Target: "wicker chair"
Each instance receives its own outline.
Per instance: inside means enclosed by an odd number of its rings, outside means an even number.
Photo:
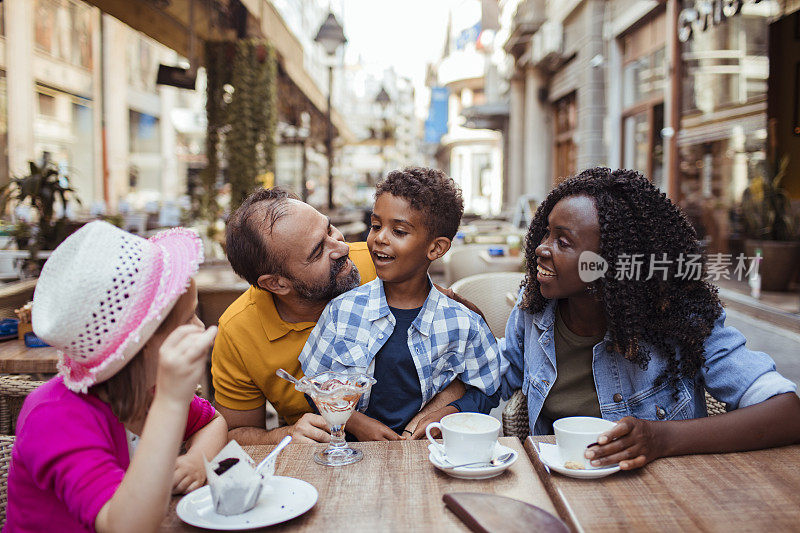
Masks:
[[[527,400],[521,389],[517,390],[510,399],[503,410],[502,417],[503,430],[505,436],[515,436],[523,440],[530,434],[529,425],[529,420],[527,406]],[[725,413],[727,412],[726,404],[714,398],[705,390],[705,397],[708,416],[713,416]]]
[[[451,247],[447,254],[442,257],[447,285],[451,285],[463,278],[474,275],[491,272],[498,272],[521,271],[523,264],[523,258],[519,256],[519,262],[511,265],[505,262],[488,263],[481,258],[481,252],[485,251],[494,246],[486,244],[465,244]]]
[[[9,283],[0,287],[0,319],[5,318],[16,318],[14,310],[21,307],[33,299],[33,295],[36,285],[37,279],[30,279],[21,281]]]
[[[711,396],[709,392],[705,389],[705,395],[706,407],[708,416],[713,416],[726,413],[727,411],[727,404],[716,399]]]
[[[473,303],[484,313],[488,325],[496,337],[504,337],[506,324],[512,308],[524,274],[520,272],[496,272],[490,273],[473,275],[458,281],[451,286],[452,290]],[[510,306],[507,294],[511,294],[511,304]]]
[[[11,460],[11,453],[15,438],[14,436],[0,436],[0,529],[4,526],[6,517],[7,497],[7,484],[8,476]]]
[[[527,399],[520,388],[514,393],[507,403],[502,413],[502,421],[504,436],[510,436],[517,437],[524,441],[530,433],[527,403]]]
[[[23,403],[28,394],[45,382],[33,380],[28,376],[24,375],[6,375],[0,377],[0,434],[9,435],[14,435],[15,431],[17,418]]]

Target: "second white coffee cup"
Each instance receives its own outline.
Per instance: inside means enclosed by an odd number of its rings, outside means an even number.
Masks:
[[[479,413],[468,413],[456,413],[443,417],[440,422],[435,422],[428,425],[426,429],[426,434],[429,441],[442,452],[450,463],[457,464],[464,464],[474,462],[489,462],[493,457],[495,447],[501,426],[499,420],[491,416]],[[444,446],[433,439],[430,432],[434,428],[439,428],[442,433]]]
[[[616,426],[614,422],[594,417],[585,417],[577,416],[558,419],[553,424],[556,440],[563,463],[569,462],[576,463],[586,469],[598,468],[592,466],[589,460],[584,457],[587,446],[598,441],[598,436]]]

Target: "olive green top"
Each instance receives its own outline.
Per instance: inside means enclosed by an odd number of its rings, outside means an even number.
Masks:
[[[554,334],[556,362],[556,381],[552,386],[542,408],[542,415],[552,421],[569,416],[587,416],[600,417],[601,413],[593,376],[592,364],[593,360],[593,347],[604,338],[604,334],[590,337],[579,336],[568,329],[561,315],[559,307],[557,307]]]

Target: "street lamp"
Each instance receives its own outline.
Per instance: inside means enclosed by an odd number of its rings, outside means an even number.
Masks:
[[[381,88],[375,99],[375,103],[379,104],[381,108],[381,115],[382,119],[381,128],[381,160],[383,168],[381,169],[381,173],[385,174],[386,169],[385,148],[387,133],[387,127],[386,110],[388,105],[391,101],[387,92],[382,85]]]
[[[300,126],[288,125],[284,127],[281,136],[284,144],[298,146],[300,150],[301,163],[300,168],[300,187],[302,200],[306,203],[308,199],[307,176],[307,142],[310,132],[310,113],[303,111],[300,117]]]
[[[319,29],[314,41],[321,44],[328,56],[333,56],[339,47],[347,42],[347,40],[344,35],[342,26],[337,21],[333,13],[329,12],[328,16]],[[329,62],[328,80],[327,113],[327,128],[326,147],[328,163],[328,207],[330,211],[334,208],[333,200],[333,178],[332,174],[333,162],[333,129],[331,113],[331,98],[333,90],[333,62]]]

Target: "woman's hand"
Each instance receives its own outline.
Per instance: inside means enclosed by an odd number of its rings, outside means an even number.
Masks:
[[[590,447],[585,453],[585,458],[590,459],[593,466],[605,466],[619,463],[621,470],[628,470],[638,468],[664,455],[663,441],[660,432],[663,422],[649,421],[626,416],[618,422],[612,429],[598,436],[598,445]]]

